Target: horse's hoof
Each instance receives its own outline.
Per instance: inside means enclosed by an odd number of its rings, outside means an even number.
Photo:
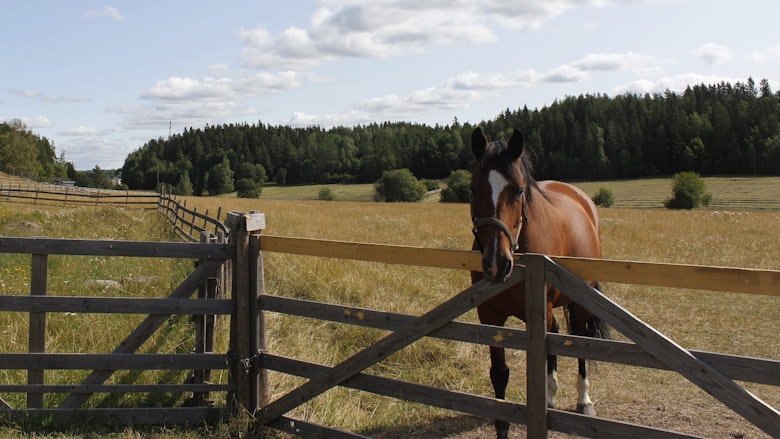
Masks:
[[[596,414],[593,404],[578,404],[576,408],[576,412],[582,414],[589,416],[595,416]]]
[[[497,439],[509,439],[509,437],[508,433],[497,433]]]

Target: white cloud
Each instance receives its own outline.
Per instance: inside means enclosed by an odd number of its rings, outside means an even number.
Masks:
[[[59,135],[75,137],[92,136],[99,134],[99,130],[93,127],[81,126],[77,126],[79,127],[70,128],[62,130],[58,132]]]
[[[67,96],[47,95],[39,91],[26,89],[28,90],[11,90],[10,93],[20,97],[38,100],[39,101],[49,103],[88,103],[93,101],[90,98],[81,96],[71,97]]]
[[[634,72],[649,68],[658,68],[662,65],[670,63],[670,60],[650,55],[646,55],[630,52],[620,53],[592,53],[572,63],[572,66],[582,71],[630,71]]]
[[[780,44],[769,47],[765,49],[752,52],[748,55],[747,54],[747,59],[757,63],[764,63],[779,59],[780,59]]]
[[[34,129],[49,128],[54,126],[54,123],[49,120],[47,116],[37,116],[32,118],[26,117],[21,117],[20,120],[30,129]]]
[[[304,127],[317,126],[327,128],[338,126],[347,126],[363,124],[367,124],[375,121],[368,112],[354,111],[349,112],[324,115],[313,115],[302,112],[294,112],[288,120],[280,122],[281,124],[296,127]]]
[[[723,64],[734,58],[734,53],[729,47],[713,43],[706,43],[694,49],[693,52],[694,56],[708,64]]]
[[[678,93],[683,92],[688,86],[692,86],[700,84],[717,84],[721,82],[735,83],[742,80],[735,78],[723,76],[698,74],[692,72],[663,77],[655,80],[642,79],[623,85],[614,88],[613,93],[617,94],[630,93],[634,93],[639,95],[647,93],[662,93],[667,90]]]
[[[524,30],[540,28],[543,22],[571,9],[579,7],[598,7],[613,3],[607,0],[554,0],[543,2],[508,0],[461,0],[437,1],[380,0],[369,3],[355,0],[325,0],[322,7],[314,13],[307,28],[290,27],[276,35],[271,35],[264,26],[241,31],[240,36],[245,45],[241,55],[242,62],[246,67],[269,70],[306,68],[342,57],[386,57],[409,53],[420,53],[432,46],[447,46],[491,43],[498,40],[494,30],[496,25],[514,30]]]
[[[123,21],[125,18],[116,8],[107,6],[101,9],[93,9],[86,12],[83,16],[84,18],[93,20],[105,18],[117,21]]]
[[[165,100],[200,100],[216,98],[232,98],[233,94],[230,85],[230,78],[216,78],[206,77],[201,79],[197,79],[182,77],[170,77],[164,80],[157,81],[154,86],[142,93],[142,98]]]

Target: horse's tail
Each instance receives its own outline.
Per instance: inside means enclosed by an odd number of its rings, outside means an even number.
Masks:
[[[594,338],[609,339],[611,338],[609,326],[605,322],[595,315],[591,315],[591,316],[585,325],[586,329],[586,336]],[[564,317],[570,332],[574,326],[572,321],[573,317],[569,308],[573,303],[573,302],[564,307]],[[601,291],[600,284],[597,282],[594,287],[596,289]]]
[[[605,339],[610,339],[611,337],[609,326],[602,320],[598,316],[594,315],[589,319],[586,325],[587,331],[587,335],[590,337]],[[600,283],[597,282],[594,288],[599,291],[601,291]]]

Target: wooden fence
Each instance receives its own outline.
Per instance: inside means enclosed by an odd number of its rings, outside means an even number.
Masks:
[[[506,284],[477,283],[419,317],[334,304],[324,304],[279,296],[276,291],[264,291],[264,253],[271,252],[476,271],[481,266],[476,252],[319,240],[260,235],[265,223],[262,214],[228,214],[229,244],[185,243],[161,243],[77,242],[0,238],[0,252],[32,253],[34,280],[30,299],[0,297],[0,311],[29,311],[32,331],[40,332],[42,314],[73,308],[83,312],[150,312],[150,306],[157,310],[139,330],[146,334],[172,313],[229,314],[232,321],[229,354],[130,355],[124,351],[101,355],[38,353],[40,337],[30,337],[30,353],[0,354],[0,368],[26,369],[33,382],[0,390],[28,392],[28,401],[37,406],[36,395],[46,391],[86,394],[93,392],[149,391],[151,384],[116,388],[100,383],[84,383],[80,386],[58,386],[40,382],[39,370],[50,368],[95,368],[105,371],[129,366],[141,368],[228,369],[232,380],[226,385],[212,389],[199,384],[162,384],[160,388],[194,392],[226,391],[237,406],[254,413],[258,421],[305,437],[362,437],[355,434],[289,417],[286,413],[333,387],[343,386],[474,415],[528,425],[529,437],[546,437],[548,429],[596,438],[648,437],[657,438],[689,438],[693,436],[547,408],[545,404],[546,354],[551,354],[674,371],[706,391],[772,437],[780,437],[780,413],[736,384],[735,380],[780,386],[780,361],[685,350],[578,279],[583,278],[612,282],[780,296],[780,271],[725,268],[524,255]],[[528,351],[527,405],[364,374],[365,369],[424,336]],[[107,299],[89,299],[83,307],[70,298],[46,298],[45,293],[45,256],[49,254],[93,254],[97,255],[192,257],[204,260],[190,277],[166,299],[145,299],[130,306]],[[264,312],[280,313],[393,331],[388,336],[332,368],[276,355],[265,348]],[[634,342],[630,343],[545,333],[544,284],[554,284]],[[517,282],[525,282],[529,302],[527,332],[517,331],[514,337],[493,338],[502,328],[452,321],[459,316]],[[56,409],[7,410],[11,413],[41,413],[68,416],[78,413],[115,415],[127,422],[195,422],[227,416],[233,408],[101,409],[77,409],[65,407]],[[185,299],[227,259],[233,262],[233,298],[213,301],[213,305],[189,305]],[[306,377],[309,381],[274,401],[269,401],[266,371],[270,370]],[[157,206],[165,212],[185,212],[168,218],[190,217],[180,229],[207,227],[194,224],[204,219],[177,203],[166,207]]]
[[[496,285],[478,283],[419,317],[396,314],[335,304],[324,304],[266,294],[259,296],[262,311],[280,313],[393,331],[390,335],[334,367],[327,367],[266,353],[260,356],[262,368],[307,377],[310,381],[265,406],[254,407],[260,421],[306,436],[357,437],[361,436],[286,418],[281,423],[277,419],[297,406],[338,385],[484,417],[528,425],[528,437],[546,437],[548,429],[595,438],[689,438],[694,436],[546,408],[545,398],[547,354],[580,358],[674,371],[709,393],[772,437],[780,437],[780,413],[736,384],[735,380],[780,386],[780,360],[754,358],[686,350],[652,328],[579,279],[599,279],[603,281],[780,296],[780,271],[743,269],[571,258],[550,258],[540,255],[523,255],[506,284]],[[363,370],[424,336],[527,351],[527,405],[446,390],[364,374]],[[466,270],[480,270],[479,255],[471,251],[445,250],[270,236],[260,236],[261,251]],[[546,333],[544,291],[547,283],[553,284],[634,342],[622,342]],[[513,331],[514,337],[493,337],[507,328],[451,321],[519,281],[526,283],[528,310],[527,332]]]
[[[20,183],[0,183],[0,200],[11,202],[27,203],[41,205],[90,205],[94,206],[101,205],[117,205],[138,208],[157,208],[159,196],[153,193],[74,187],[37,183],[24,184]]]
[[[235,214],[229,242],[224,240],[224,234],[213,239],[205,232],[200,243],[106,241],[0,237],[0,253],[31,254],[30,295],[0,295],[0,312],[29,312],[28,352],[0,352],[0,369],[27,370],[27,383],[0,383],[0,393],[26,393],[26,408],[15,408],[0,398],[0,417],[13,419],[40,416],[69,420],[92,416],[122,424],[163,424],[211,422],[227,418],[238,407],[250,404],[248,371],[243,363],[257,352],[257,341],[249,336],[257,309],[249,311],[246,299],[257,291],[257,270],[247,271],[259,253],[252,257],[246,245],[247,235],[246,216]],[[47,286],[49,255],[90,255],[110,257],[141,257],[197,259],[197,265],[190,275],[165,298],[136,298],[51,296]],[[149,315],[109,353],[76,353],[46,352],[47,312],[145,314]],[[196,337],[192,352],[175,354],[135,353],[173,315],[190,315],[194,317]],[[130,393],[134,392],[192,394],[187,407],[84,408],[83,404],[94,393]],[[107,380],[118,370],[153,370],[192,371],[191,379],[181,383],[107,384]],[[231,324],[230,350],[225,353],[213,353],[214,318],[218,315],[229,316]],[[44,382],[44,370],[92,370],[82,382],[76,385]],[[209,376],[212,370],[228,370],[229,380],[224,384],[209,384]],[[48,392],[69,394],[55,407],[44,407],[44,396]],[[211,392],[227,392],[227,404],[221,407],[211,407],[208,396]],[[229,284],[232,288],[230,298],[222,297]],[[197,291],[198,299],[190,299]]]
[[[197,242],[203,232],[208,232],[215,236],[220,233],[227,234],[227,229],[221,220],[223,211],[219,208],[215,217],[210,216],[208,210],[200,214],[196,209],[188,209],[185,202],[181,202],[168,191],[161,194],[132,191],[125,191],[75,187],[36,183],[0,183],[0,200],[4,201],[40,205],[77,205],[94,206],[109,205],[145,209],[157,209],[169,220],[177,236],[186,241]]]

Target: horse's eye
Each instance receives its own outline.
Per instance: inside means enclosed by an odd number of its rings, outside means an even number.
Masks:
[[[515,198],[516,201],[520,201],[523,197],[524,193],[524,191],[522,188],[518,188]]]

